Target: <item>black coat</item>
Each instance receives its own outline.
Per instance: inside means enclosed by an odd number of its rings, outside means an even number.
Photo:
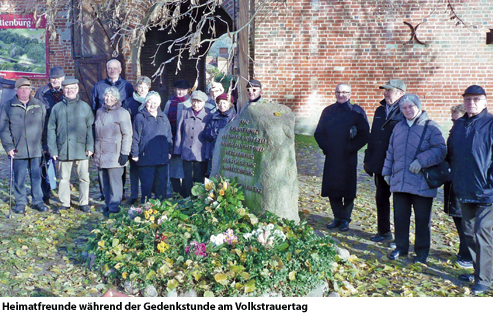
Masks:
[[[212,159],[213,150],[220,130],[223,128],[236,117],[235,110],[233,106],[230,109],[223,113],[217,111],[208,115],[207,122],[205,129],[206,151],[206,159]]]
[[[321,116],[314,135],[316,140],[326,157],[325,161],[322,186],[322,197],[334,197],[355,198],[357,178],[356,172],[357,164],[357,152],[367,143],[369,132],[369,125],[364,110],[357,105],[347,102],[343,104],[337,103],[331,105],[324,109]],[[356,129],[356,134],[352,139],[350,131]]]
[[[149,113],[146,109],[142,109],[134,118],[133,127],[133,137],[131,151],[131,157],[139,157],[137,164],[140,166],[151,166],[167,164],[169,163],[169,154],[172,154],[173,139],[169,120],[163,111],[159,110],[156,118]]]
[[[140,107],[142,103],[138,101],[136,101],[132,96],[128,98],[123,102],[122,107],[128,110],[130,113],[131,119],[133,123],[135,117],[139,112],[139,107]]]
[[[373,119],[371,131],[368,141],[368,146],[365,152],[364,162],[367,166],[368,172],[379,174],[381,175],[391,135],[396,124],[400,121],[404,119],[397,101],[393,104],[388,116],[386,114],[386,101],[382,99],[381,104],[376,110]]]
[[[482,112],[475,116],[469,118],[467,114],[455,121],[450,133],[447,143],[448,149],[447,159],[451,166],[451,171],[453,187],[454,191],[461,203],[493,203],[493,114],[489,114],[486,108]]]

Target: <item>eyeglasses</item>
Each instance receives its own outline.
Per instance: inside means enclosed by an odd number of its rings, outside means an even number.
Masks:
[[[351,91],[336,91],[335,93],[340,95],[341,94],[345,95],[346,94],[351,94]]]
[[[256,92],[260,90],[260,88],[247,88],[247,91],[250,92]]]
[[[78,87],[65,87],[64,90],[69,91],[77,91],[78,89]]]
[[[476,103],[480,102],[484,100],[486,100],[486,98],[480,97],[464,97],[464,102],[467,103],[472,101],[472,102]]]

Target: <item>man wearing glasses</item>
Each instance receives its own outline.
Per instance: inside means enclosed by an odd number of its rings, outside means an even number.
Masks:
[[[13,159],[14,198],[15,196],[16,206],[13,211],[19,214],[25,213],[26,206],[28,202],[25,185],[26,175],[27,170],[29,169],[31,188],[32,202],[33,208],[41,212],[45,212],[49,209],[43,202],[43,195],[41,187],[41,158],[43,154],[43,133],[45,125],[46,112],[45,107],[42,102],[32,97],[31,94],[32,88],[30,78],[19,78],[15,83],[15,87],[16,95],[1,108],[0,113],[0,131],[1,141],[4,148],[9,157]]]
[[[374,179],[376,190],[375,196],[377,212],[377,227],[378,229],[377,234],[370,239],[375,242],[380,242],[393,239],[390,224],[390,187],[381,175],[391,135],[396,124],[404,118],[400,110],[399,101],[406,91],[406,85],[401,79],[392,79],[378,88],[383,89],[384,99],[379,103],[381,104],[376,110],[373,118],[372,127],[364,160],[364,171],[372,177],[374,173]]]
[[[328,197],[334,216],[334,221],[326,226],[330,229],[337,228],[341,231],[348,231],[351,220],[351,215],[356,195],[357,170],[357,152],[367,143],[369,132],[369,126],[365,111],[351,100],[351,88],[349,84],[340,83],[335,90],[336,103],[325,108],[322,113],[314,135],[315,139],[326,157],[324,167],[321,197]]]
[[[240,112],[241,112],[247,108],[247,107],[253,103],[261,103],[265,102],[261,96],[262,92],[262,86],[259,80],[251,79],[247,84],[246,88],[247,90],[247,95],[249,100],[242,108]]]
[[[471,85],[464,91],[463,98],[466,114],[455,121],[448,139],[448,152],[447,159],[451,165],[451,169],[453,189],[460,201],[462,214],[462,224],[467,246],[472,257],[474,269],[474,274],[461,274],[458,279],[468,282],[473,282],[472,294],[480,294],[485,292],[490,288],[493,277],[493,190],[493,115],[487,112],[487,100],[485,90],[477,85]]]
[[[91,107],[85,102],[79,99],[79,91],[78,80],[73,78],[67,78],[63,83],[63,89],[64,95],[62,101],[54,106],[47,127],[47,132],[49,152],[54,159],[59,161],[60,178],[59,189],[59,197],[61,205],[58,211],[63,210],[68,210],[70,207],[70,180],[73,164],[77,165],[77,172],[79,179],[79,207],[82,212],[90,213],[90,208],[88,204],[89,200],[89,157],[94,153],[94,142],[92,126],[94,122],[94,117]]]

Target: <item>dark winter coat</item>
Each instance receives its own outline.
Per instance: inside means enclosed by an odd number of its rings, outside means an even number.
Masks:
[[[42,102],[30,96],[27,106],[21,103],[16,94],[12,99],[4,104],[0,112],[0,131],[2,144],[6,152],[17,149],[16,159],[23,159],[39,157],[43,156],[43,144],[46,144],[44,129],[45,125],[46,111]]]
[[[94,152],[94,145],[93,128],[94,118],[92,110],[89,105],[77,96],[73,101],[63,96],[63,100],[54,106],[47,125],[48,145],[51,156],[58,156],[59,160],[78,160],[89,159],[86,155],[86,151]]]
[[[104,94],[105,90],[109,87],[114,86],[119,90],[120,94],[120,102],[123,104],[125,100],[132,97],[134,89],[131,83],[120,77],[114,84],[110,78],[108,78],[98,81],[94,86],[92,91],[91,106],[94,112],[95,112],[103,106],[105,102],[104,99]]]
[[[493,203],[493,114],[489,114],[485,108],[482,112],[475,116],[469,118],[467,114],[455,121],[450,133],[448,140],[448,153],[447,158],[451,166],[453,188],[461,203]]]
[[[364,162],[367,167],[365,168],[371,173],[381,174],[385,159],[391,135],[396,124],[404,118],[400,110],[399,101],[396,101],[391,107],[388,117],[386,113],[386,102],[385,99],[380,102],[382,104],[376,110],[373,119],[371,131],[368,142],[368,146],[365,152]]]
[[[169,164],[169,154],[172,154],[173,142],[171,128],[168,118],[159,108],[157,117],[152,116],[146,109],[142,109],[134,118],[133,127],[133,133],[131,153],[132,157],[138,157],[139,159],[137,163],[140,166],[152,166],[165,164]]]
[[[236,117],[233,105],[230,109],[223,113],[219,111],[214,112],[209,114],[206,120],[207,123],[205,128],[206,152],[206,159],[212,159],[212,156],[216,141],[219,131],[223,128]]]
[[[397,192],[408,193],[424,197],[436,197],[437,193],[437,189],[430,189],[427,184],[423,176],[421,171],[415,174],[409,171],[410,165],[416,158],[424,169],[438,164],[444,160],[446,155],[446,144],[439,127],[435,122],[430,120],[426,111],[423,111],[409,128],[406,118],[395,126],[390,140],[386,158],[382,172],[382,176],[390,176],[390,192]],[[429,120],[429,122],[420,150],[414,158],[424,128],[424,124]]]
[[[129,156],[132,143],[132,126],[129,112],[125,109],[121,107],[121,103],[117,101],[117,104],[109,108],[105,105],[97,111],[95,123],[95,144],[94,163],[99,168],[110,168],[123,167],[118,161],[121,154]]]
[[[128,110],[130,113],[131,119],[133,123],[135,117],[139,112],[139,108],[142,104],[142,103],[134,99],[133,95],[132,97],[127,98],[123,103],[122,107]]]
[[[56,104],[62,100],[62,98],[59,99],[58,102],[56,101],[49,84],[46,85],[41,87],[36,91],[35,98],[41,101],[44,105],[47,112],[47,117],[49,117],[51,110]]]
[[[325,161],[322,185],[322,197],[335,197],[356,198],[357,169],[357,152],[367,143],[369,132],[369,125],[364,110],[357,105],[347,102],[343,104],[335,103],[325,108],[322,113],[314,135],[315,139],[325,155]],[[356,134],[351,139],[351,130]]]
[[[196,117],[192,108],[188,108],[183,111],[177,127],[177,132],[175,140],[174,153],[181,155],[181,159],[187,161],[206,161],[205,142],[205,134],[206,118],[208,114],[204,106],[203,108]]]

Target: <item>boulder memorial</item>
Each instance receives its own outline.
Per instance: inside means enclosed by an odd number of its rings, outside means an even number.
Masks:
[[[220,132],[214,150],[211,176],[227,178],[232,180],[236,178],[236,182],[245,190],[245,204],[253,213],[262,214],[269,211],[281,217],[299,222],[298,205],[298,185],[294,138],[294,129],[295,119],[292,110],[284,105],[267,103],[252,103]]]

